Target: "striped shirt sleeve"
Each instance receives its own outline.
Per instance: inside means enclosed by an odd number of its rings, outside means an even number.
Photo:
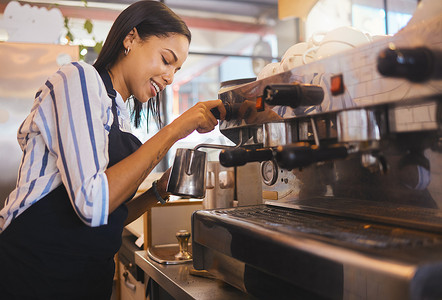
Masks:
[[[56,165],[62,181],[65,186],[74,209],[79,218],[86,224],[90,226],[97,226],[107,224],[109,202],[107,177],[104,172],[108,163],[108,127],[110,100],[107,95],[100,77],[92,66],[80,63],[74,63],[62,68],[45,83],[48,95],[44,98],[47,103],[42,103],[43,106],[53,106],[50,115],[36,117],[35,122],[39,128],[48,128],[42,131],[43,138],[52,145],[49,149],[52,156],[56,158]],[[103,106],[103,102],[108,104]]]

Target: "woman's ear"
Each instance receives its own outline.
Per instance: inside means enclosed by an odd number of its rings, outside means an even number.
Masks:
[[[139,36],[136,28],[134,27],[126,36],[124,40],[123,41],[123,45],[125,49],[129,48],[133,48],[132,47],[133,42],[139,38]]]

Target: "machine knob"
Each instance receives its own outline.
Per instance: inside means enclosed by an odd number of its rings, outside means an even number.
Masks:
[[[175,258],[181,260],[185,260],[192,259],[192,255],[188,252],[188,241],[190,237],[190,233],[186,230],[180,230],[176,233],[176,237],[179,243],[179,249],[180,247],[179,253],[175,254]]]
[[[318,105],[322,103],[324,96],[324,92],[321,86],[316,85],[296,83],[290,84],[279,84],[269,85],[264,88],[263,94],[263,98],[266,103],[270,105],[280,105],[289,106],[293,108],[301,106],[307,106]]]
[[[442,78],[442,51],[431,50],[425,47],[411,48],[400,48],[390,47],[380,52],[377,61],[377,67],[379,72],[383,75],[389,77],[405,78],[414,82],[421,82],[430,79],[435,79]]]
[[[226,113],[225,120],[229,121],[231,118],[231,113],[230,104],[228,103],[224,103],[224,106],[226,110]],[[219,120],[220,118],[220,111],[215,107],[210,110],[212,114],[213,114],[215,118]]]
[[[238,118],[238,112],[241,105],[240,103],[236,103],[232,104],[227,102],[223,104],[225,108],[226,112],[225,120],[228,121]],[[213,115],[214,115],[216,119],[220,119],[220,110],[219,112],[218,108],[213,108],[210,110]]]

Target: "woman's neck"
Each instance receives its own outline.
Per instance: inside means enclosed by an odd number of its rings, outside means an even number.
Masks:
[[[125,86],[123,76],[119,75],[123,73],[121,73],[118,68],[118,66],[113,66],[108,70],[113,86],[114,89],[121,95],[124,102],[130,97],[130,95]]]

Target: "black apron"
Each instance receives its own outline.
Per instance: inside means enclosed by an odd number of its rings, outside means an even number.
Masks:
[[[26,210],[12,222],[0,235],[0,299],[79,299],[107,300],[111,298],[113,280],[115,268],[114,256],[121,246],[123,226],[128,214],[126,205],[121,205],[109,215],[107,225],[92,227],[85,225],[76,214],[71,204],[65,188],[63,184]],[[141,146],[141,142],[132,134],[120,131],[119,126],[115,99],[116,95],[110,77],[106,71],[100,74],[105,84],[108,94],[112,99],[112,109],[114,120],[109,133],[109,168],[132,153]]]

